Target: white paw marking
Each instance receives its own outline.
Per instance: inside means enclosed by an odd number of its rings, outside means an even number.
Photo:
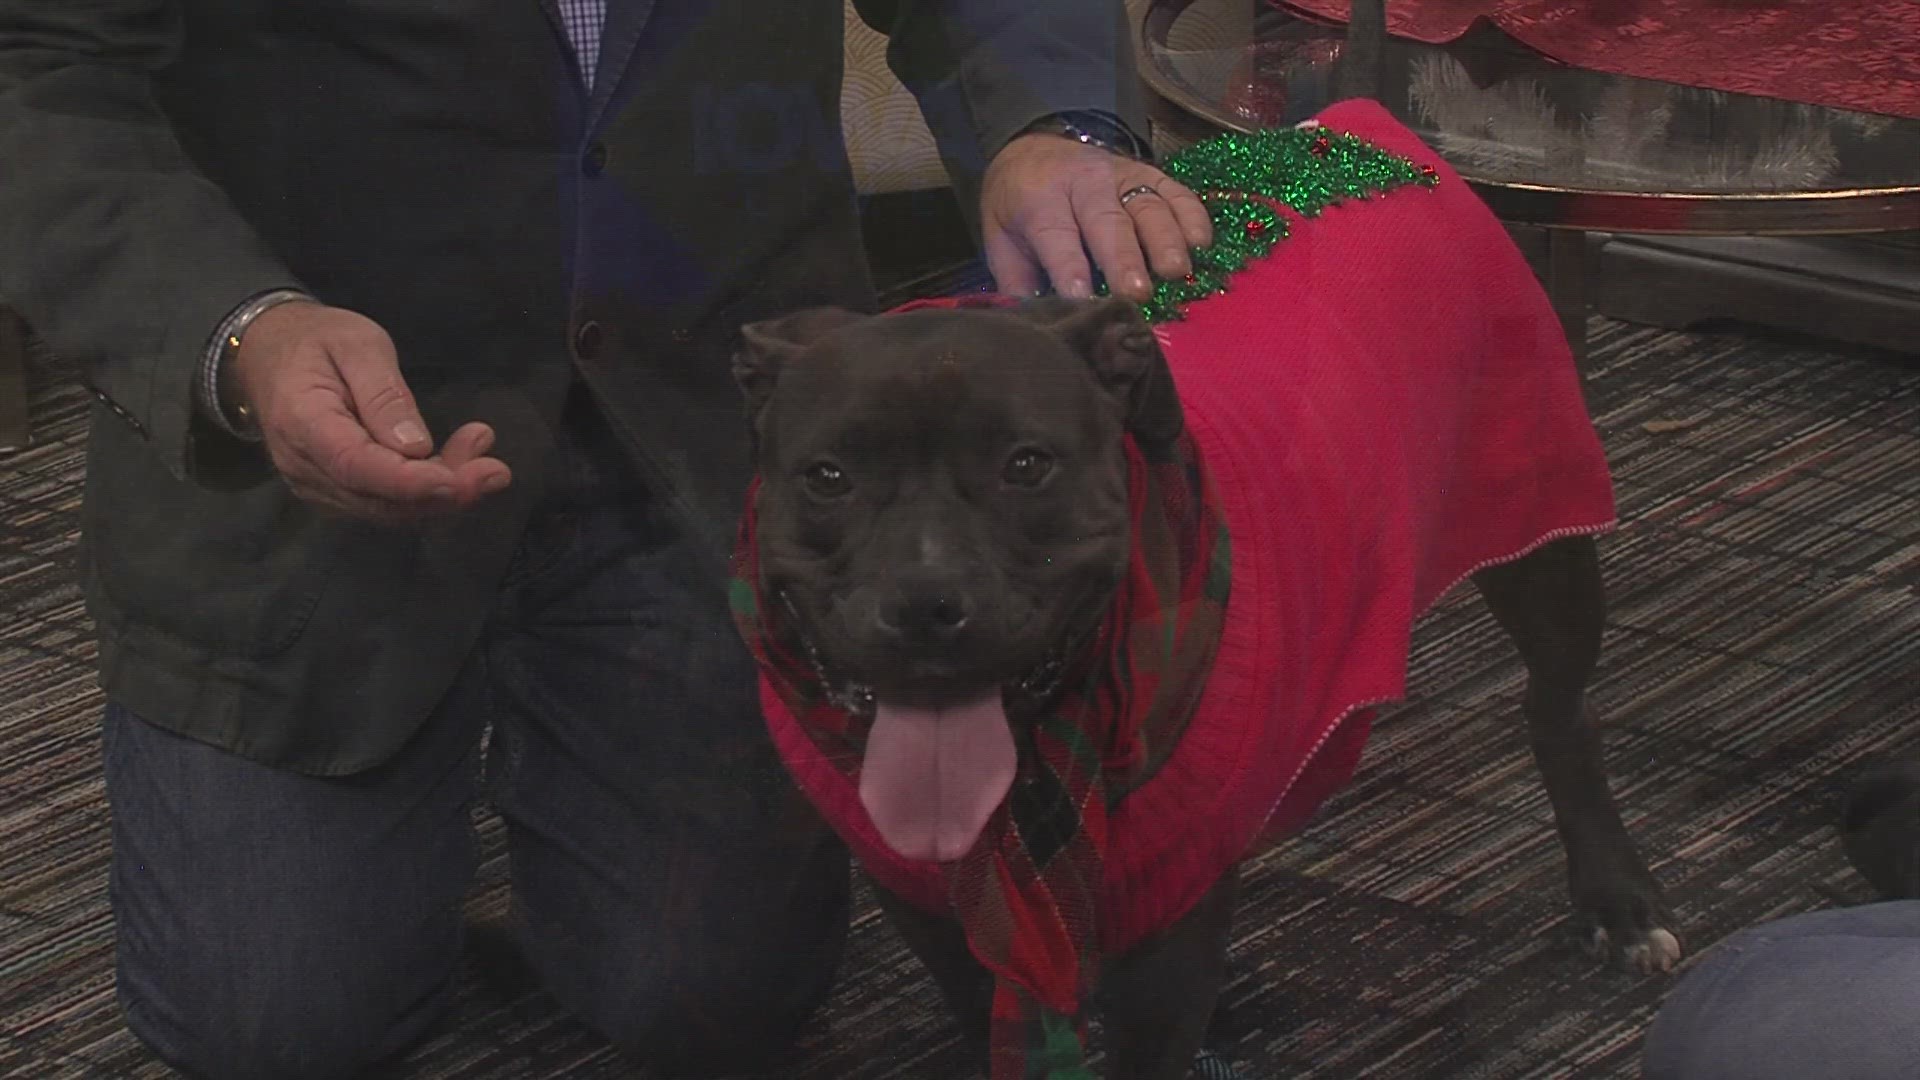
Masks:
[[[1617,953],[1624,966],[1630,971],[1642,975],[1671,973],[1682,956],[1682,948],[1677,936],[1665,929],[1657,927],[1647,931],[1630,931],[1625,934]],[[1609,955],[1616,952],[1611,946],[1611,936],[1605,928],[1595,928],[1590,945],[1597,955]]]

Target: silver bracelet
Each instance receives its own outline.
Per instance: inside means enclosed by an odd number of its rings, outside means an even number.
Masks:
[[[246,331],[261,314],[284,303],[295,301],[314,301],[313,297],[297,289],[278,289],[256,295],[235,308],[220,324],[203,357],[195,387],[198,403],[204,415],[220,429],[232,437],[250,442],[259,442],[261,433],[245,406],[223,404],[219,390],[222,371],[237,350]]]

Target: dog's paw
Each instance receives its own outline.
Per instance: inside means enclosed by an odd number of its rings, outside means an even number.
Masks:
[[[1226,1059],[1211,1051],[1201,1050],[1196,1057],[1190,1073],[1191,1080],[1245,1080],[1245,1074]]]
[[[1597,956],[1613,957],[1630,972],[1640,975],[1667,974],[1672,972],[1682,956],[1682,946],[1677,936],[1666,928],[1656,926],[1652,928],[1611,931],[1605,927],[1594,927],[1589,943],[1589,950]]]
[[[1657,881],[1637,858],[1583,865],[1584,874],[1576,872],[1571,883],[1574,906],[1591,954],[1610,961],[1631,973],[1642,976],[1672,973],[1683,955],[1682,943],[1673,928],[1678,924]]]

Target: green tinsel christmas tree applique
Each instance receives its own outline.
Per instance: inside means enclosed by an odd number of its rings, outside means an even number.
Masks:
[[[1187,304],[1229,291],[1231,277],[1254,259],[1264,257],[1288,232],[1287,222],[1272,207],[1275,202],[1309,219],[1347,200],[1363,200],[1408,185],[1435,186],[1438,172],[1348,134],[1336,134],[1316,125],[1220,135],[1175,152],[1162,165],[1164,172],[1200,195],[1210,212],[1215,238],[1212,246],[1192,251],[1193,271],[1182,280],[1160,281],[1142,311],[1150,323],[1182,319]],[[1103,280],[1095,291],[1106,296],[1110,289]]]

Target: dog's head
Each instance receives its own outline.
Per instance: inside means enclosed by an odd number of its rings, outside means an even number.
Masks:
[[[1134,305],[1120,300],[1047,299],[1006,309],[927,309],[875,317],[821,308],[746,327],[734,374],[746,394],[760,481],[756,510],[761,590],[833,679],[871,689],[877,707],[862,786],[899,784],[909,793],[955,769],[998,777],[1012,769],[1003,695],[1092,633],[1122,578],[1130,550],[1126,433],[1146,448],[1178,438],[1183,418],[1157,339]],[[995,780],[970,794],[964,821],[903,823],[887,839],[903,853],[957,858],[1006,789]]]

